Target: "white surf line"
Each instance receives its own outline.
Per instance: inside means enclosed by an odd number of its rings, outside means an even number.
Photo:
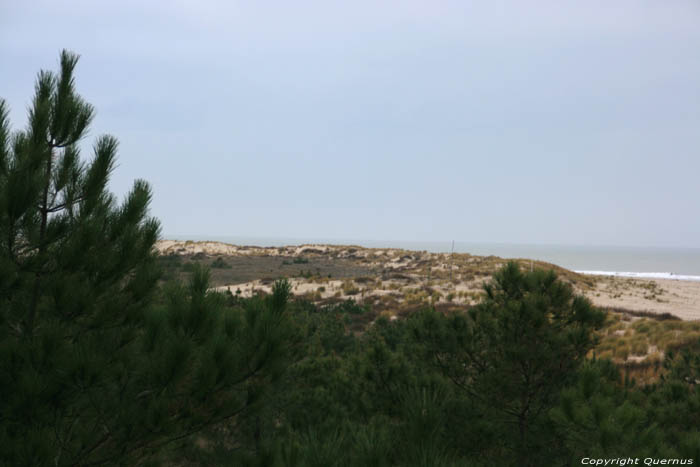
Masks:
[[[579,270],[574,272],[586,275],[595,275],[608,276],[632,278],[655,279],[677,280],[682,281],[695,281],[700,282],[700,276],[692,275],[683,275],[666,272],[628,272],[606,271],[585,271]]]

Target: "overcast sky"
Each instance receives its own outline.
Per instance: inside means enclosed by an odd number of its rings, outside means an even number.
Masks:
[[[491,242],[700,247],[700,4],[697,0],[571,1],[327,1],[86,1],[0,1],[0,95],[9,101],[14,128],[23,128],[37,70],[56,69],[59,51],[65,47],[82,55],[77,72],[77,89],[98,109],[87,145],[99,134],[111,133],[120,140],[119,164],[110,188],[122,197],[136,177],[150,181],[155,191],[152,213],[162,221],[164,237],[193,235],[424,241],[449,240]]]

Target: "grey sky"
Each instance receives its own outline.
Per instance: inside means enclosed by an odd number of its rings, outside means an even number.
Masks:
[[[150,180],[156,193],[152,213],[162,220],[164,235],[200,235],[393,240],[447,240],[533,243],[700,246],[700,4],[696,1],[433,1],[150,2],[146,1],[0,2],[0,95],[10,102],[14,127],[24,127],[35,75],[40,68],[56,69],[59,50],[66,47],[82,55],[77,74],[78,89],[99,111],[90,138],[107,131],[120,139],[119,167],[113,177],[112,190],[123,196],[135,177]]]

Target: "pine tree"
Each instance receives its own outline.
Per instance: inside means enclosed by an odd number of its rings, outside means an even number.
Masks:
[[[79,145],[94,115],[94,109],[76,94],[73,73],[78,60],[76,55],[63,51],[60,57],[60,73],[42,71],[38,74],[27,129],[11,135],[6,104],[0,102],[0,283],[2,386],[8,396],[2,411],[2,446],[12,450],[17,463],[41,464],[48,456],[60,464],[63,458],[97,446],[71,446],[69,440],[82,430],[102,433],[104,429],[96,420],[93,427],[80,422],[92,397],[99,398],[100,386],[120,375],[106,375],[105,368],[121,370],[120,352],[135,338],[133,323],[143,311],[157,279],[153,250],[159,229],[159,223],[146,215],[152,192],[145,182],[137,181],[121,206],[105,188],[115,164],[117,140],[110,136],[102,136],[95,142],[93,159],[86,163],[81,160]],[[54,438],[56,451],[48,447],[46,440]]]
[[[556,427],[556,439],[565,445],[570,457],[571,464],[579,463],[585,457],[603,458],[628,457],[663,457],[670,453],[664,452],[662,434],[655,419],[648,416],[646,396],[644,392],[635,388],[627,381],[622,380],[619,370],[612,361],[592,359],[585,362],[579,370],[573,383],[562,391],[557,407],[551,410],[550,417]]]
[[[246,309],[227,309],[223,297],[209,290],[207,271],[195,271],[189,287],[174,287],[156,302],[158,273],[154,248],[160,224],[147,214],[152,192],[146,182],[138,180],[121,204],[106,188],[115,164],[118,141],[109,135],[96,139],[93,158],[85,163],[79,149],[95,111],[76,93],[73,73],[79,57],[64,50],[60,56],[60,72],[39,72],[26,130],[11,133],[7,105],[0,99],[0,394],[0,462],[4,465],[68,465],[137,464],[148,458],[167,455],[181,441],[216,425],[232,433],[229,441],[245,438],[235,426],[260,405],[266,386],[277,379],[285,367],[285,346],[289,336],[285,308],[290,286],[280,282],[269,299],[248,302]]]
[[[466,313],[455,314],[447,320],[435,313],[426,313],[413,329],[418,341],[423,343],[432,362],[470,401],[475,410],[471,412],[473,431],[465,437],[480,447],[486,456],[492,456],[504,465],[541,465],[545,458],[552,459],[557,448],[548,418],[548,411],[556,405],[560,391],[571,382],[594,342],[592,331],[602,325],[604,314],[592,307],[588,300],[575,294],[570,286],[558,280],[554,273],[545,271],[522,272],[515,263],[509,263],[494,275],[493,281],[485,285],[485,299]]]

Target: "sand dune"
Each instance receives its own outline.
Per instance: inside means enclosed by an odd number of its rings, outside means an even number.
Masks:
[[[210,241],[204,242],[164,240],[157,243],[156,248],[160,254],[169,255],[240,258],[244,257],[248,264],[265,261],[267,265],[276,257],[275,269],[265,269],[265,277],[254,277],[241,281],[221,279],[214,285],[220,290],[240,291],[241,296],[249,296],[258,291],[270,292],[271,277],[289,276],[291,280],[294,294],[303,295],[315,300],[338,299],[354,299],[385,309],[423,303],[451,305],[468,305],[478,301],[483,283],[509,259],[492,256],[486,257],[461,253],[449,254],[386,248],[378,249],[339,245],[295,245],[276,247],[242,246]],[[601,307],[659,314],[669,313],[685,320],[700,320],[700,282],[692,281],[581,275],[555,265],[535,260],[517,259],[524,268],[536,267],[556,270],[560,277]],[[333,278],[311,273],[330,263],[342,266]],[[303,259],[304,278],[297,271],[282,267],[286,259]]]

